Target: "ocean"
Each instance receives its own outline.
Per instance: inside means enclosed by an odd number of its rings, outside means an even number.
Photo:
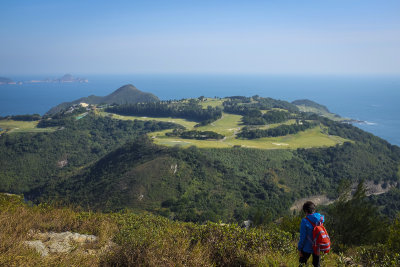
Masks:
[[[135,85],[139,90],[153,93],[163,100],[188,98],[201,96],[212,97],[221,97],[237,95],[251,96],[256,95],[290,101],[298,99],[309,99],[324,105],[332,112],[344,117],[365,121],[365,124],[356,124],[357,127],[372,133],[400,147],[400,80],[400,76],[309,76],[265,75],[175,75],[141,75],[76,75],[88,79],[90,83],[44,83],[13,85],[0,85],[0,116],[19,114],[29,114],[36,113],[43,114],[52,107],[62,102],[71,101],[81,97],[92,95],[104,96],[124,85],[129,83]],[[15,81],[25,81],[35,79],[43,79],[48,77],[15,76],[11,78]],[[57,75],[48,75],[54,79]]]

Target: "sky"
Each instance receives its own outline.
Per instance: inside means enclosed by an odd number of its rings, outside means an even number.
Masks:
[[[339,75],[343,74],[380,75],[400,75],[400,0],[297,0],[229,1],[187,0],[183,1],[167,0],[128,1],[74,0],[63,1],[41,0],[0,0],[0,76],[62,73],[101,74],[171,73],[242,74],[284,74]]]

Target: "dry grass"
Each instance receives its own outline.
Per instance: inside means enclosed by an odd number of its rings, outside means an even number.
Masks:
[[[145,213],[140,215],[129,212],[105,214],[97,213],[79,212],[69,208],[53,208],[45,205],[31,206],[24,204],[20,196],[0,194],[0,266],[297,266],[297,255],[295,247],[295,241],[291,239],[289,234],[276,228],[271,230],[255,229],[246,230],[234,225],[223,225],[212,223],[205,225],[177,222],[173,222],[165,218]],[[24,241],[32,239],[29,234],[32,229],[44,232],[52,231],[57,232],[69,231],[84,234],[92,234],[99,237],[97,249],[112,239],[116,244],[103,253],[91,255],[76,250],[69,253],[50,254],[47,258],[24,245]],[[331,254],[324,258],[325,266],[335,266],[337,255]]]
[[[70,231],[98,235],[100,239],[99,246],[104,243],[114,234],[116,229],[110,221],[100,214],[79,213],[68,208],[56,209],[42,205],[40,206],[29,207],[21,202],[21,197],[17,196],[11,196],[0,194],[0,266],[95,266],[100,264],[100,258],[93,255],[79,254],[66,254],[52,255],[48,257],[43,257],[38,253],[24,245],[23,242],[30,239],[30,230],[39,230],[45,232],[50,231],[59,232]]]

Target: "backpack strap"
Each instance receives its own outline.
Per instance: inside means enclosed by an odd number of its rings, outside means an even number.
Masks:
[[[310,222],[313,227],[317,226],[306,216],[305,218]]]
[[[315,224],[306,216],[305,218],[310,222],[313,227],[316,227],[316,225],[323,225],[323,217],[321,217],[319,222],[316,224]]]

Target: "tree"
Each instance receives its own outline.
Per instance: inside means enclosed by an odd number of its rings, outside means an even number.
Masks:
[[[368,202],[366,196],[366,190],[363,180],[358,185],[356,190],[351,199],[349,199],[351,195],[349,191],[350,191],[349,183],[342,183],[342,186],[339,198],[328,211],[327,224],[327,228],[333,240],[333,244],[339,245],[341,244],[345,246],[371,244],[385,240],[384,230],[388,223],[381,217],[377,215],[377,207]]]

